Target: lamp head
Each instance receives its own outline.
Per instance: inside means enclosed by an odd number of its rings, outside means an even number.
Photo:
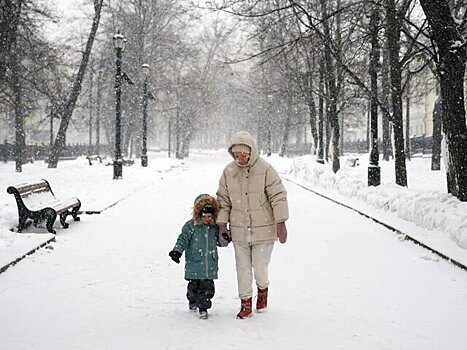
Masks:
[[[126,38],[119,32],[113,36],[113,40],[114,48],[118,50],[119,49],[123,51],[125,47],[126,43]]]
[[[149,64],[145,64],[147,63],[143,64],[142,65],[142,71],[144,76],[147,77],[149,76],[150,68]]]

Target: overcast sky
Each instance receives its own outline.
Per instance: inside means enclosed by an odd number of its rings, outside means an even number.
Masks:
[[[68,39],[72,37],[72,32],[81,32],[90,28],[86,21],[82,21],[83,15],[83,4],[92,4],[92,0],[44,0],[44,1],[58,18],[58,22],[51,22],[45,27],[45,35],[53,40]],[[81,20],[76,20],[78,16]]]

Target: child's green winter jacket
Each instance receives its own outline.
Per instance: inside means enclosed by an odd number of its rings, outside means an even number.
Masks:
[[[217,236],[219,228],[217,224],[209,225],[201,223],[196,225],[192,218],[185,223],[175,245],[174,250],[178,251],[182,254],[185,250],[185,279],[217,279],[218,265]]]

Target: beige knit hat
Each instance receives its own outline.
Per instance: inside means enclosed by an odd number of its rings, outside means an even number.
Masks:
[[[251,152],[251,150],[249,146],[244,144],[234,144],[231,149],[232,153],[237,152],[243,153],[247,153],[250,154]]]

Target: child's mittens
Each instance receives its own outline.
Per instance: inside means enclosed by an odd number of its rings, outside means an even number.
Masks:
[[[180,263],[180,258],[182,255],[183,254],[175,250],[173,250],[169,252],[169,256],[170,256],[172,260],[178,264]]]

